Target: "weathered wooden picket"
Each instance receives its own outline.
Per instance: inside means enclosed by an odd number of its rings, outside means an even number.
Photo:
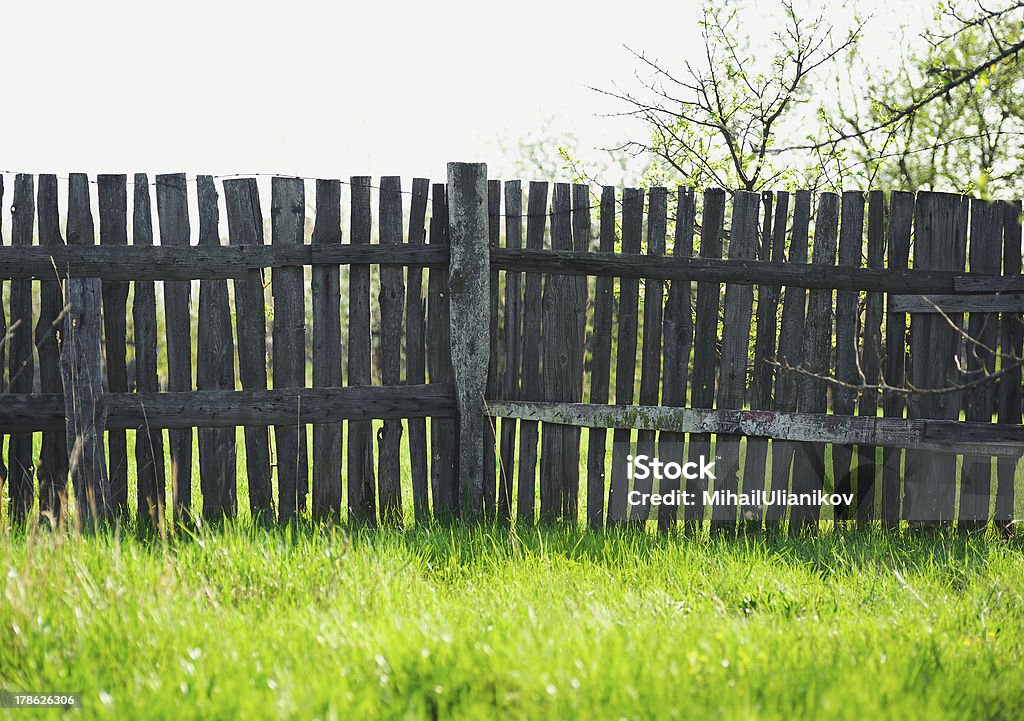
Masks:
[[[524,199],[520,181],[489,181],[481,164],[451,164],[446,185],[416,178],[406,190],[398,177],[317,180],[310,208],[303,178],[272,178],[267,245],[258,179],[171,175],[132,178],[131,233],[126,175],[70,176],[63,241],[55,175],[14,177],[10,246],[0,246],[0,273],[10,314],[0,313],[0,433],[10,434],[3,472],[13,519],[41,512],[58,519],[68,504],[68,477],[83,521],[111,513],[127,518],[132,495],[139,523],[162,523],[170,481],[170,518],[208,520],[236,516],[241,478],[252,516],[287,521],[306,515],[387,524],[457,517],[645,525],[730,528],[818,527],[821,505],[764,505],[763,493],[852,493],[854,501],[825,513],[836,520],[1007,525],[1015,516],[1015,477],[1024,446],[1020,364],[1024,351],[1021,202],[987,202],[941,193],[771,193],[615,188],[530,182]],[[707,479],[630,479],[629,454],[658,455],[664,462],[714,458],[713,490],[747,494],[739,504],[651,505],[648,495],[711,491]],[[198,205],[198,244],[193,244],[189,200]],[[96,184],[100,228],[94,228],[90,194]]]

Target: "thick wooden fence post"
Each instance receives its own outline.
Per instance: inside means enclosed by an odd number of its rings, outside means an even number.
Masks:
[[[448,194],[451,258],[449,272],[451,352],[457,400],[459,431],[458,435],[457,470],[461,495],[461,513],[464,518],[475,519],[482,515],[483,475],[483,405],[490,351],[489,340],[489,266],[487,199],[487,167],[481,163],[448,163]]]
[[[78,516],[83,527],[89,528],[108,518],[111,510],[111,492],[107,474],[103,439],[107,414],[100,400],[103,393],[101,363],[101,281],[97,278],[69,278],[65,286],[65,306],[61,366],[65,397],[68,453],[72,483],[78,502]],[[70,175],[67,227],[68,244],[73,245],[94,245],[94,229],[89,200],[88,178],[84,174],[74,173]]]

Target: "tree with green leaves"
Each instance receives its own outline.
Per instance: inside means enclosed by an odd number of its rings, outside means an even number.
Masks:
[[[782,28],[773,34],[768,49],[753,50],[735,0],[712,0],[705,7],[701,22],[705,53],[701,63],[684,62],[678,70],[635,50],[639,90],[598,90],[624,102],[623,114],[642,118],[649,134],[622,144],[630,152],[651,157],[662,181],[671,175],[695,184],[754,190],[772,187],[896,187],[906,189],[938,189],[988,194],[1003,189],[1020,190],[1019,170],[1024,154],[1021,139],[1024,128],[1024,69],[1016,62],[1024,44],[1024,0],[1003,0],[998,4],[941,1],[937,7],[934,27],[923,36],[923,49],[907,52],[895,71],[854,79],[848,69],[861,61],[857,45],[866,24],[858,22],[840,38],[822,16],[810,21],[798,14],[790,0],[781,0]]]
[[[909,53],[894,72],[870,80],[864,94],[838,110],[838,120],[828,120],[821,148],[846,150],[838,172],[861,185],[909,189],[932,189],[988,195],[1001,191],[1020,192],[1024,187],[1020,172],[1024,154],[1024,68],[1016,60],[1024,41],[1024,3],[1014,1],[997,8],[977,4],[972,15],[959,6],[942,3],[936,12],[935,30],[926,35],[923,50]]]
[[[640,90],[598,90],[622,101],[627,106],[623,113],[641,118],[649,128],[649,138],[628,141],[622,147],[634,153],[651,155],[664,175],[676,175],[699,185],[713,185],[750,190],[802,182],[802,164],[793,163],[790,154],[779,154],[776,149],[813,109],[812,83],[822,70],[853,47],[861,30],[859,24],[839,41],[834,40],[832,27],[821,17],[811,21],[799,16],[790,0],[782,0],[783,27],[772,35],[769,54],[755,52],[748,37],[740,34],[741,14],[734,1],[707,4],[700,22],[705,51],[702,63],[685,62],[679,73],[640,51],[632,51],[638,63]]]

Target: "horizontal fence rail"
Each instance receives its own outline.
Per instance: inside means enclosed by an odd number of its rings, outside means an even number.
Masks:
[[[1020,201],[987,202],[947,193],[695,191],[689,188],[593,188],[580,184],[488,180],[482,164],[451,164],[445,184],[396,177],[323,180],[161,176],[0,175],[0,202],[11,214],[0,249],[0,475],[10,517],[24,520],[35,510],[59,521],[72,506],[86,525],[99,516],[135,517],[142,525],[234,517],[246,503],[253,518],[289,522],[300,517],[394,524],[461,518],[644,526],[651,521],[660,529],[816,528],[821,520],[1010,528],[1020,516],[1024,339]],[[714,480],[633,478],[628,469],[637,453],[681,462],[714,459]],[[713,491],[747,494],[738,506],[657,508],[630,500],[656,493]],[[755,500],[770,491],[850,497],[840,506],[778,508]]]
[[[445,246],[370,246],[227,247],[85,246],[49,249],[0,247],[0,278],[10,280],[42,280],[97,277],[106,280],[199,280],[244,278],[250,271],[268,268],[326,265],[400,265],[410,267],[448,267],[451,250]],[[1009,279],[991,275],[914,269],[899,270],[826,266],[749,260],[634,256],[616,253],[492,248],[489,265],[494,270],[580,276],[670,280],[685,280],[753,284],[765,283],[805,288],[933,294],[980,293],[992,289],[1010,291],[1023,289],[1006,285]],[[1000,297],[991,310],[1020,312],[1021,298]],[[968,297],[936,295],[955,311],[957,304],[971,305],[985,301]],[[928,301],[911,304],[910,298],[899,295],[902,312],[933,312],[916,310]]]
[[[1019,459],[1024,447],[1024,427],[950,421],[894,419],[881,417],[842,416],[808,413],[783,413],[759,410],[723,410],[679,408],[660,406],[619,406],[539,402],[495,402],[487,404],[485,411],[489,416],[592,428],[616,428],[678,433],[699,433],[737,435],[792,441],[865,445],[926,450],[939,453],[996,455]]]
[[[450,253],[447,247],[427,246],[333,245],[325,238],[322,245],[288,246],[126,246],[116,247],[90,246],[63,246],[51,249],[39,247],[17,248],[0,246],[0,278],[42,280],[97,277],[106,280],[203,280],[244,278],[253,270],[313,265],[367,265],[390,264],[418,267],[448,267]]]
[[[263,425],[329,423],[347,420],[377,420],[430,417],[454,417],[456,409],[453,384],[436,383],[419,385],[289,389],[256,391],[206,390],[183,392],[141,393],[107,393],[102,395],[97,409],[104,415],[106,429],[126,429],[207,428]],[[56,394],[16,395],[5,395],[0,412],[0,432],[36,432],[65,429],[65,396]]]

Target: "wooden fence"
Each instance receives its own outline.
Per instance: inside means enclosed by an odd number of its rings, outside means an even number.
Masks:
[[[409,190],[398,177],[317,180],[309,214],[303,178],[272,178],[269,245],[265,243],[260,188],[255,178],[223,179],[201,176],[137,176],[72,174],[67,183],[66,227],[62,237],[56,176],[15,176],[9,246],[0,246],[0,277],[8,282],[9,314],[1,313],[0,433],[9,434],[5,480],[12,518],[65,512],[69,476],[81,517],[135,512],[142,523],[161,522],[168,485],[173,518],[210,520],[236,515],[241,489],[254,516],[288,521],[306,514],[370,523],[472,518],[659,525],[816,527],[823,518],[1006,526],[1015,516],[1015,480],[1024,445],[1021,409],[1024,279],[1021,273],[1021,205],[936,193],[771,193],[615,188],[530,182],[525,194],[520,181],[488,181],[483,164],[451,164],[446,185],[415,178]],[[681,462],[714,459],[714,480],[630,478],[633,454]],[[853,494],[835,506],[768,504],[764,499],[777,492]],[[704,503],[704,490],[735,494],[736,503]],[[189,200],[198,207],[198,244],[193,244]],[[697,503],[656,505],[691,492]],[[98,196],[98,233],[93,220],[92,187]],[[193,281],[198,281],[198,314],[192,315]]]

